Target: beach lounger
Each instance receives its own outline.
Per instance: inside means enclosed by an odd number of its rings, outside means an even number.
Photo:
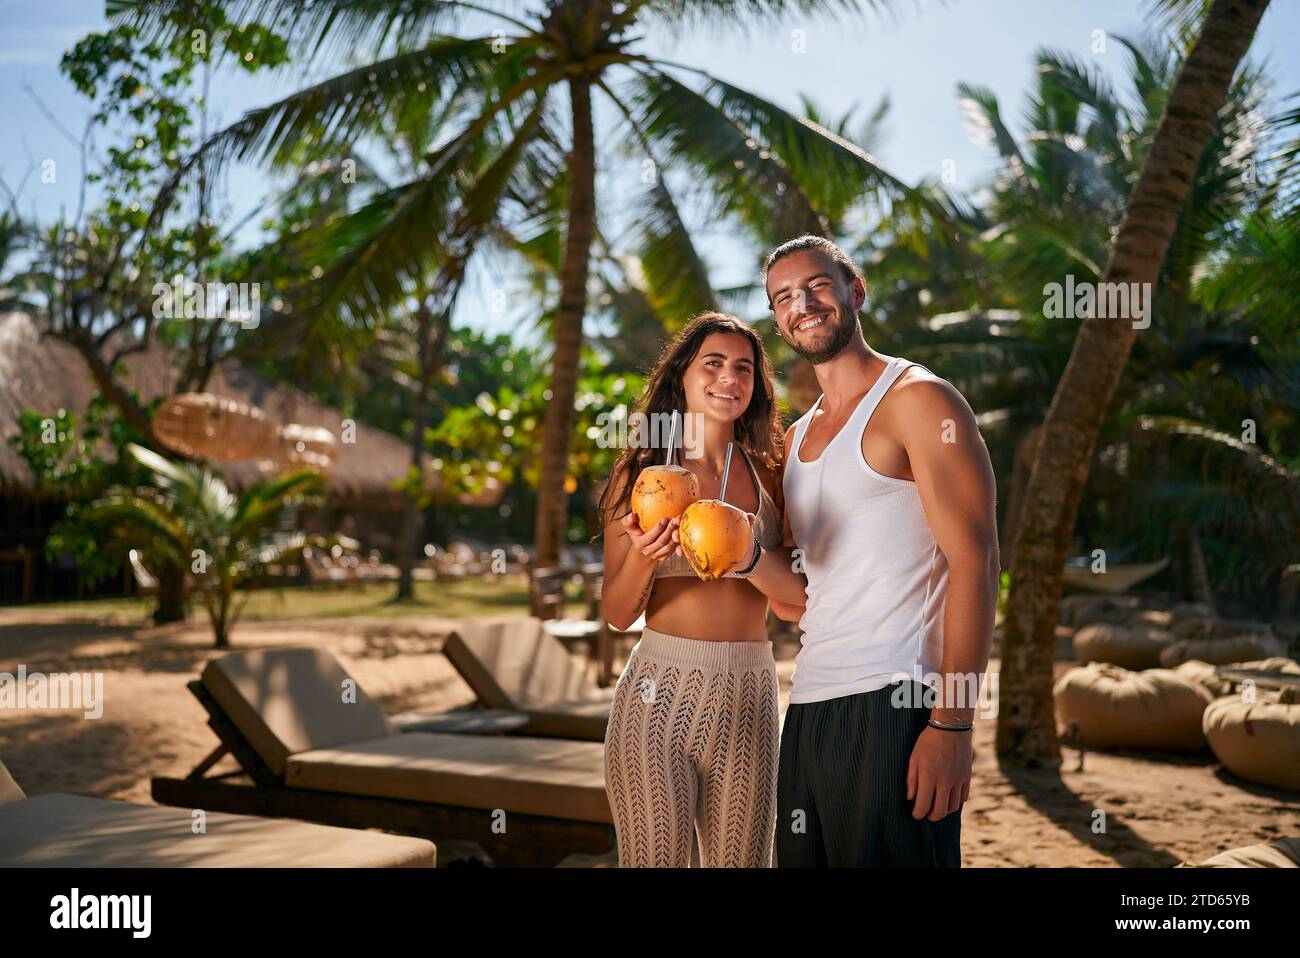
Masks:
[[[603,742],[615,689],[592,685],[560,642],[546,633],[541,619],[517,618],[494,620],[468,620],[458,624],[444,645],[444,653],[486,708],[526,713],[529,720],[516,734]]]
[[[0,763],[0,867],[435,867],[435,844],[424,839],[297,822],[205,811],[202,831],[196,833],[193,810],[142,805],[57,793],[27,798]]]
[[[604,788],[603,748],[600,744],[552,739],[399,731],[330,654],[317,648],[240,652],[210,660],[190,689],[209,713],[209,724],[223,743],[184,779],[154,778],[152,796],[162,804],[305,820],[361,828],[376,827],[411,835],[462,839],[479,843],[499,864],[552,865],[573,852],[601,854],[613,846],[612,818]],[[242,773],[204,777],[227,752],[238,761]]]

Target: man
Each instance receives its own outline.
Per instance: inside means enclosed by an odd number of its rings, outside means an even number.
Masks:
[[[955,388],[918,365],[880,353],[865,343],[858,315],[867,293],[851,258],[829,240],[804,235],[770,252],[763,266],[765,287],[781,338],[814,365],[822,397],[786,434],[783,482],[788,545],[796,547],[808,579],[805,607],[775,605],[777,615],[799,619],[803,636],[781,740],[776,849],[778,866],[960,866],[960,811],[969,794],[976,687],[988,664],[999,580],[994,475],[970,406]]]

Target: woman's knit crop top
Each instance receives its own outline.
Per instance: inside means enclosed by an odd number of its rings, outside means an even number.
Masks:
[[[737,443],[737,447],[744,457],[759,495],[759,506],[755,521],[755,528],[764,549],[773,549],[781,546],[783,535],[781,517],[774,502],[761,482],[753,465],[744,449]],[[669,577],[692,576],[696,574],[684,556],[674,554],[660,561],[653,576],[654,579]],[[735,578],[739,577],[733,572],[728,572],[722,577]]]

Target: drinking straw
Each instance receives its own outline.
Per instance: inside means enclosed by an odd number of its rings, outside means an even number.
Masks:
[[[734,442],[729,442],[728,444],[721,485],[719,496],[719,500],[725,502],[725,495],[733,450]]]
[[[671,416],[670,432],[666,460],[664,465],[671,465],[677,430],[678,418],[678,410],[673,410]]]

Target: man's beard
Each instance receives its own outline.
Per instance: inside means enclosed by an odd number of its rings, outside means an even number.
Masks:
[[[785,341],[796,353],[815,366],[826,362],[838,355],[851,340],[858,328],[857,322],[845,320],[839,310],[826,315],[826,321],[835,324],[830,338],[822,345],[814,349],[805,348],[796,343],[793,338],[796,334],[792,328],[791,337]]]

